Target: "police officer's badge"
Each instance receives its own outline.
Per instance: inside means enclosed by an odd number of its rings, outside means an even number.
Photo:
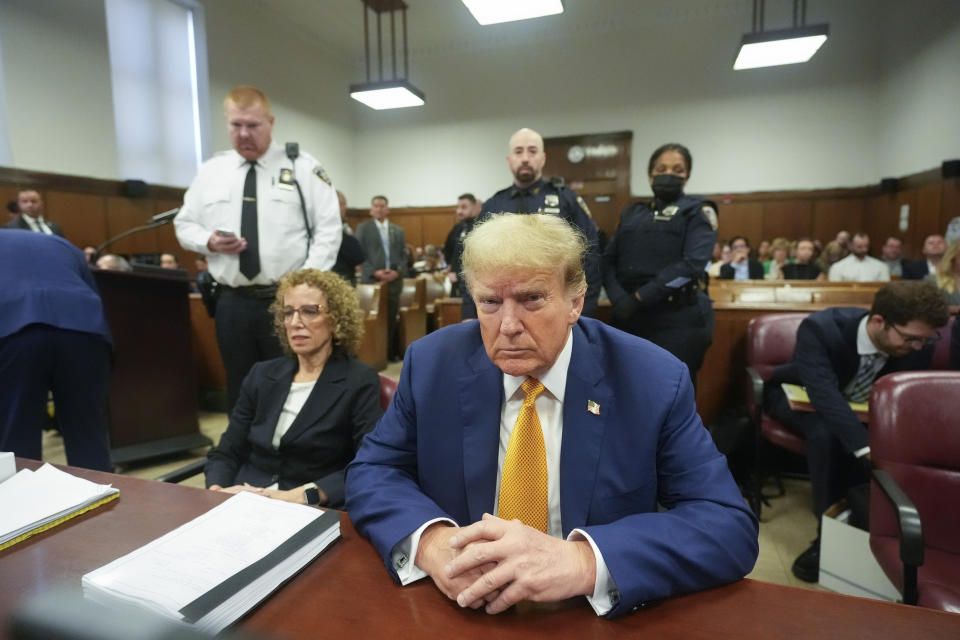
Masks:
[[[674,204],[668,206],[664,208],[661,214],[666,217],[672,217],[679,211],[679,207]]]
[[[702,211],[704,215],[714,231],[718,230],[718,217],[716,212],[714,208],[710,206],[703,206]]]
[[[327,173],[321,166],[317,165],[313,170],[314,174],[329,186],[332,186],[332,182],[330,178]]]
[[[590,218],[593,218],[589,208],[584,200],[581,196],[577,196],[577,201],[580,206],[586,215]]]
[[[289,168],[281,168],[279,174],[278,182],[277,186],[283,189],[292,190],[294,181],[292,170]]]
[[[544,199],[544,203],[545,207],[559,207],[559,196],[556,194],[546,194]]]

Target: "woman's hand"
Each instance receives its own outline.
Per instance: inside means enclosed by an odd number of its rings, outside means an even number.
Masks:
[[[287,490],[277,490],[265,489],[261,490],[263,495],[272,498],[299,504],[307,504],[305,492],[302,487],[297,487]],[[320,504],[326,504],[328,497],[322,489],[318,489],[320,500]]]

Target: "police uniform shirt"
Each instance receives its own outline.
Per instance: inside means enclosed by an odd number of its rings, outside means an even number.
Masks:
[[[584,233],[588,243],[588,248],[583,264],[588,286],[584,309],[584,315],[592,315],[598,299],[601,286],[597,227],[589,212],[585,202],[573,190],[556,186],[546,180],[540,179],[528,187],[523,188],[513,185],[496,193],[484,203],[478,222],[498,213],[540,213],[557,215]]]
[[[275,282],[286,273],[302,268],[330,269],[335,263],[341,241],[342,229],[336,192],[324,170],[313,157],[302,152],[293,164],[279,145],[271,144],[266,153],[257,160],[257,210],[259,251],[261,270],[252,281],[240,273],[238,256],[211,252],[206,244],[215,230],[225,230],[240,235],[243,187],[250,164],[234,150],[219,153],[202,165],[184,197],[184,204],[174,221],[177,238],[185,249],[207,255],[210,273],[216,281],[229,286],[267,285]],[[308,253],[308,235],[294,177],[302,188],[306,209],[306,216],[313,234]]]
[[[717,236],[717,211],[712,202],[696,196],[682,195],[677,202],[660,208],[654,202],[633,204],[624,210],[616,231],[607,246],[604,258],[604,284],[611,301],[614,305],[625,296],[637,294],[645,304],[654,304],[696,283],[710,259]]]

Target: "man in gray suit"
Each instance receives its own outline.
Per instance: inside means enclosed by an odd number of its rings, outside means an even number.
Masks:
[[[386,284],[388,296],[388,360],[395,361],[401,359],[397,329],[397,320],[400,296],[407,267],[407,255],[405,235],[403,229],[387,220],[389,213],[388,199],[382,195],[372,197],[370,213],[372,219],[357,226],[356,235],[364,251],[365,259],[361,268],[361,282]]]
[[[63,237],[63,233],[59,225],[45,218],[43,214],[44,210],[43,201],[38,191],[31,189],[19,190],[17,202],[20,216],[13,219],[5,225],[5,228],[14,229],[20,229],[43,233],[49,235],[55,235]]]

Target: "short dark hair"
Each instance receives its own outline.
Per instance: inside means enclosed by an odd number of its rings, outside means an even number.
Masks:
[[[884,243],[888,242],[891,238],[903,244],[903,238],[897,235],[888,235],[885,239]]]
[[[731,247],[737,239],[741,239],[745,242],[748,248],[750,247],[750,243],[747,237],[743,235],[736,235],[731,238],[728,243]]]
[[[863,231],[857,231],[854,235],[853,233],[852,239],[860,237],[861,238],[865,238],[869,241],[869,234]]]
[[[457,200],[466,199],[472,204],[476,204],[477,200],[473,194],[468,192],[458,196]]]
[[[385,204],[389,205],[389,201],[387,197],[383,195],[376,195],[371,198],[371,204],[372,204],[374,200],[381,199],[385,202]]]
[[[692,156],[688,148],[681,144],[677,143],[666,143],[657,148],[650,157],[648,164],[648,176],[651,175],[657,160],[663,153],[670,151],[675,151],[679,153],[683,156],[687,171],[688,177],[692,172]]]
[[[877,291],[869,313],[879,315],[889,324],[904,325],[913,320],[920,320],[935,328],[945,327],[949,319],[949,309],[940,291],[931,282],[900,280],[886,285]]]

